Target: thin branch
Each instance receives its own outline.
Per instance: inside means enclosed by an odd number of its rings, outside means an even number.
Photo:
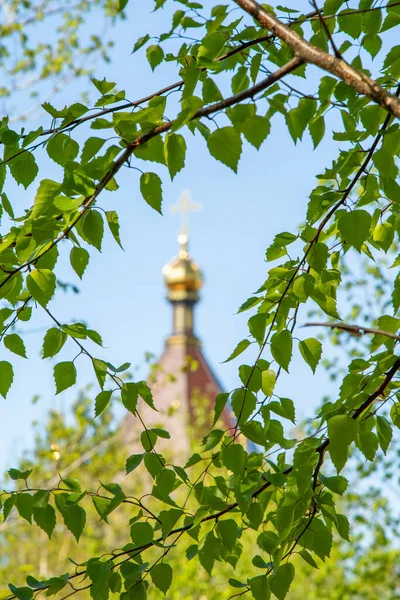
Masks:
[[[254,0],[234,0],[237,4],[264,27],[273,33],[289,46],[303,62],[313,64],[325,71],[329,72],[341,79],[359,93],[370,98],[395,117],[400,118],[400,102],[399,98],[387,91],[375,81],[362,72],[356,70],[342,59],[337,58],[310,43],[278,19]]]
[[[139,135],[134,141],[128,144],[120,156],[115,161],[112,166],[106,173],[96,187],[92,195],[88,197],[82,206],[82,210],[78,214],[70,223],[49,245],[46,249],[33,258],[27,261],[12,271],[0,284],[0,288],[4,286],[14,275],[32,265],[36,264],[37,261],[62,240],[66,238],[73,229],[95,202],[100,194],[108,184],[132,155],[136,149],[155,137],[170,130],[177,121],[173,120],[164,123],[143,134]],[[247,99],[252,98],[298,68],[304,62],[299,58],[295,57],[268,77],[250,88],[209,106],[200,109],[189,119],[192,121],[205,117],[239,103]]]
[[[373,392],[353,414],[352,417],[355,420],[375,401],[377,397],[382,396],[396,373],[400,368],[400,356],[385,376],[384,380],[374,393]],[[161,536],[155,540],[142,546],[129,550],[122,550],[113,554],[111,561],[124,556],[131,556],[132,552],[136,553],[140,553],[152,547],[164,542],[170,536],[188,531],[194,527],[194,521],[184,526],[171,530],[165,537]],[[210,521],[217,521],[223,516],[239,507],[238,502],[234,502],[221,510],[205,517],[198,524]],[[257,498],[261,493],[273,485],[270,481],[266,481],[261,487],[252,494],[253,499]],[[329,437],[315,450],[321,457],[329,444]],[[86,571],[82,570],[77,572],[68,578],[71,580],[85,575]],[[281,473],[287,475],[294,471],[291,465]],[[6,600],[14,599],[16,595],[9,595]]]
[[[381,11],[393,7],[400,6],[400,1],[396,1],[382,6],[378,6],[362,9],[351,9],[340,12],[340,17],[344,18],[358,14],[363,14],[372,12],[377,11]],[[320,17],[314,15],[310,17],[307,14],[305,17],[301,18],[296,21],[299,24],[303,23],[310,20],[315,20]],[[333,19],[338,17],[338,14],[334,14],[330,15],[323,15],[323,20]]]
[[[320,10],[317,4],[316,0],[311,0],[313,5],[315,9],[318,14],[318,17],[323,28],[331,44],[333,51],[337,59],[342,59],[342,55],[341,54],[337,48],[332,36]]]
[[[355,420],[373,404],[378,398],[383,396],[386,388],[389,384],[400,368],[400,357],[396,359],[393,365],[390,369],[386,374],[385,378],[382,383],[375,392],[368,397],[353,414],[352,417]]]
[[[328,323],[330,322],[321,323],[311,322],[303,325],[303,327],[315,326],[318,327],[326,327],[334,329],[338,329],[349,333],[356,336],[361,336],[365,334],[380,335],[384,336],[400,341],[400,335],[399,335],[379,329],[371,328],[363,326],[347,324],[343,323]]]

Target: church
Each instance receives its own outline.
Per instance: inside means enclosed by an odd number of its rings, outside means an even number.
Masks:
[[[201,270],[189,253],[188,224],[188,212],[198,209],[199,205],[191,202],[189,192],[183,191],[179,203],[171,208],[176,212],[180,212],[182,221],[180,233],[177,240],[179,245],[178,252],[164,267],[162,271],[167,293],[167,297],[172,309],[172,330],[166,341],[163,353],[154,366],[148,378],[157,412],[140,400],[138,406],[141,417],[148,428],[163,428],[171,433],[171,440],[165,440],[156,447],[172,450],[175,457],[189,457],[192,440],[203,437],[212,424],[215,399],[217,395],[223,391],[216,375],[207,360],[195,328],[195,310],[200,298],[200,294],[204,281]],[[130,412],[125,418],[123,424],[124,434],[134,441],[143,429]],[[220,418],[222,428],[228,430],[234,427],[234,419],[227,404]]]

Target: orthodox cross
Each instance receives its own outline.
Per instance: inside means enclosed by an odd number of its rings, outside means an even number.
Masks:
[[[201,210],[202,206],[200,203],[196,203],[191,201],[190,193],[188,190],[184,190],[181,194],[178,202],[170,207],[171,212],[181,214],[181,227],[180,234],[187,238],[188,234],[188,228],[189,224],[188,220],[188,216],[190,212],[197,212]]]

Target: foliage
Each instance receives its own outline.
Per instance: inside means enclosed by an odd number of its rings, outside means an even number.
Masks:
[[[126,539],[123,528],[125,515],[121,515],[122,506],[104,521],[100,520],[101,500],[105,490],[99,485],[99,479],[104,482],[115,476],[116,467],[123,469],[125,450],[117,423],[108,410],[96,421],[91,418],[91,390],[81,394],[73,408],[74,421],[57,411],[51,412],[45,429],[37,427],[35,449],[23,458],[18,466],[19,471],[35,470],[35,484],[46,482],[46,487],[63,487],[65,482],[72,484],[76,473],[81,473],[86,487],[98,491],[86,499],[87,521],[84,534],[78,544],[73,535],[60,524],[52,531],[50,540],[46,542],[46,532],[38,528],[33,529],[27,519],[18,519],[17,514],[10,516],[0,529],[3,560],[0,566],[0,580],[5,582],[10,572],[21,581],[36,573],[42,578],[47,578],[64,564],[68,555],[73,555],[75,560],[84,560],[87,556],[101,553],[105,544],[122,545]],[[356,534],[351,543],[334,536],[330,561],[314,560],[304,551],[294,559],[299,572],[287,597],[293,600],[304,597],[305,585],[310,599],[323,597],[329,600],[339,598],[362,598],[367,600],[398,597],[396,568],[399,552],[391,548],[391,538],[397,534],[398,519],[394,516],[389,502],[381,498],[378,489],[365,485],[370,478],[370,470],[366,469],[363,457],[357,454],[353,459],[357,472],[358,486],[364,485],[365,490],[361,493],[344,494],[342,501],[344,510],[351,512]],[[245,527],[240,538],[241,550],[240,559],[234,568],[232,564],[216,562],[211,577],[192,560],[182,562],[178,548],[172,548],[169,554],[169,562],[174,574],[173,586],[168,590],[168,597],[173,600],[185,597],[214,600],[224,595],[227,581],[251,570],[264,568],[261,554],[266,540],[261,533],[255,546]],[[124,499],[125,508],[137,503],[145,490],[133,472],[131,479],[124,477],[124,491],[129,488],[133,496]],[[393,450],[386,463],[378,469],[388,479],[395,456]],[[149,589],[149,598],[158,598],[157,588]],[[7,597],[6,587],[0,588],[0,598]],[[77,592],[77,597],[85,597],[86,591]],[[224,533],[229,544],[229,526]],[[151,498],[144,502],[151,509]]]
[[[124,17],[123,8],[126,3],[112,0],[97,0],[89,3],[84,0],[71,4],[49,0],[43,2],[10,0],[2,4],[2,21],[0,25],[0,70],[2,77],[0,88],[0,97],[10,99],[13,104],[17,96],[25,106],[23,112],[15,114],[12,118],[25,120],[32,116],[40,107],[40,96],[51,97],[76,78],[89,76],[93,68],[93,61],[99,57],[108,63],[110,59],[109,54],[114,42],[105,39],[95,27],[89,27],[94,15],[103,15],[104,22],[114,22],[119,18]],[[38,24],[46,32],[45,38],[37,33]],[[15,111],[14,106],[10,102],[10,111]]]
[[[350,356],[336,398],[326,401],[310,421],[319,425],[302,436],[288,437],[288,427],[295,419],[295,400],[279,396],[279,379],[283,370],[289,372],[293,355],[299,353],[314,372],[327,350],[312,336],[299,343],[295,336],[299,311],[320,309],[334,328],[344,315],[340,300],[345,288],[346,266],[361,253],[369,270],[398,243],[400,188],[398,182],[400,96],[399,46],[392,44],[400,24],[399,4],[327,0],[305,16],[295,8],[259,6],[252,0],[236,0],[236,4],[207,6],[188,0],[182,0],[167,31],[154,40],[145,35],[133,47],[144,54],[152,71],[168,63],[178,66],[180,80],[138,101],[127,101],[114,82],[92,79],[97,98],[93,108],[79,101],[60,109],[43,103],[52,125],[29,131],[12,129],[6,116],[0,123],[0,141],[5,148],[0,171],[4,228],[0,244],[1,338],[9,357],[0,363],[0,392],[5,398],[14,379],[13,354],[25,356],[24,326],[37,311],[48,317],[49,327],[43,343],[43,356],[56,357],[65,343],[70,360],[56,362],[53,373],[56,393],[76,385],[81,357],[90,360],[99,389],[95,402],[97,419],[108,413],[112,395],[142,424],[141,448],[127,460],[131,477],[140,473],[151,502],[151,512],[141,504],[134,515],[124,513],[130,492],[111,475],[112,483],[101,481],[104,494],[87,487],[84,465],[74,479],[64,478],[53,487],[35,483],[35,468],[10,469],[11,484],[3,498],[4,521],[18,516],[51,537],[55,529],[70,532],[79,544],[88,530],[87,497],[105,524],[118,514],[123,538],[72,563],[68,572],[55,571],[43,578],[30,574],[25,583],[11,581],[9,598],[29,599],[44,593],[48,596],[88,589],[93,600],[104,599],[117,592],[123,600],[166,594],[180,567],[173,569],[172,548],[211,576],[216,563],[242,564],[240,550],[243,531],[255,551],[252,568],[238,570],[238,578],[228,579],[233,594],[284,599],[301,568],[295,555],[300,554],[306,562],[328,561],[334,536],[348,540],[353,516],[340,499],[345,487],[355,485],[348,463],[354,447],[373,465],[393,446],[393,430],[399,426],[398,379],[400,360],[397,350],[400,300],[398,275],[389,280],[391,303],[366,329],[346,322],[348,332],[361,335],[359,358]],[[52,313],[51,302],[62,286],[57,278],[57,256],[68,253],[72,269],[82,278],[91,253],[100,250],[107,229],[120,245],[118,212],[102,210],[102,191],[117,191],[120,169],[128,163],[142,172],[137,182],[145,201],[153,210],[162,211],[162,166],[172,179],[184,166],[190,135],[201,135],[211,156],[240,175],[240,158],[250,142],[256,149],[283,119],[295,144],[308,132],[316,149],[326,135],[339,142],[336,159],[317,178],[317,186],[311,191],[304,224],[295,232],[279,232],[267,250],[268,277],[239,310],[250,311],[248,340],[239,343],[231,358],[255,351],[255,360],[239,368],[238,387],[228,396],[237,422],[233,431],[218,430],[218,420],[228,395],[217,398],[215,425],[184,466],[167,462],[158,449],[170,433],[146,426],[138,409],[140,398],[153,408],[151,391],[144,382],[130,381],[126,375],[128,365],[115,366],[88,350],[88,344],[102,345],[101,335],[82,322],[65,323]],[[21,215],[14,184],[36,188],[33,204]],[[44,177],[39,157],[55,162],[60,174],[56,181]],[[330,112],[341,117],[341,131],[332,131]],[[261,447],[261,452],[251,451],[240,442],[247,440]],[[154,8],[168,10],[169,2],[156,0]],[[369,330],[374,329],[369,346],[363,341]],[[179,102],[167,94],[174,89],[179,93]],[[74,135],[79,127],[85,141]],[[21,336],[12,328],[18,322]],[[177,48],[176,37],[185,39]],[[96,135],[86,133],[88,124]]]

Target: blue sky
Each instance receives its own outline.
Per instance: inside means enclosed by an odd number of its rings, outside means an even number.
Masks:
[[[60,280],[77,284],[81,290],[79,295],[59,293],[48,307],[61,322],[83,320],[102,335],[105,349],[87,346],[97,356],[118,365],[128,360],[132,365],[143,364],[143,352],[150,351],[158,355],[171,328],[171,310],[166,301],[161,275],[162,266],[176,253],[179,218],[169,213],[168,207],[176,202],[183,189],[190,189],[194,201],[201,202],[203,210],[190,218],[190,246],[193,257],[200,265],[205,275],[205,284],[196,317],[196,329],[203,342],[206,354],[227,389],[238,386],[237,363],[220,364],[229,354],[238,341],[247,335],[247,313],[235,316],[237,309],[265,280],[268,267],[264,260],[265,250],[279,231],[295,231],[297,225],[303,221],[309,193],[315,185],[315,175],[329,163],[336,153],[336,145],[327,138],[314,152],[308,134],[296,148],[288,135],[284,122],[278,118],[274,122],[272,133],[258,152],[245,142],[237,175],[209,155],[203,137],[186,135],[188,149],[185,167],[172,183],[164,172],[164,216],[159,215],[146,205],[139,193],[139,172],[125,168],[118,178],[119,192],[105,194],[98,203],[107,210],[118,210],[124,253],[107,232],[101,254],[94,249],[82,284],[69,267],[67,242],[61,249],[57,274]],[[53,361],[40,359],[40,348],[44,333],[52,324],[42,311],[38,315],[19,330],[26,343],[29,360],[11,356],[5,348],[0,348],[0,360],[12,359],[15,365],[15,380],[6,400],[2,400],[0,427],[0,464],[2,468],[15,466],[17,456],[32,443],[31,421],[43,421],[50,406],[67,410],[76,396],[77,389],[68,390],[56,396],[52,376]],[[130,18],[117,26],[112,35],[117,39],[112,65],[96,64],[96,76],[116,80],[118,88],[127,89],[127,98],[136,99],[178,79],[176,68],[171,64],[152,73],[142,52],[130,55],[135,40],[146,31],[158,32],[168,28],[167,11],[150,14],[151,2],[134,1],[129,9]],[[300,416],[306,416],[331,387],[321,367],[314,378],[296,351],[290,377],[284,376],[279,384],[278,394],[294,399]],[[51,101],[57,106],[75,99],[85,87],[84,81],[76,81]],[[76,362],[79,388],[94,380],[91,365],[81,356]],[[21,198],[21,208],[33,197],[37,183],[27,191],[13,186],[14,198]],[[77,352],[70,341],[56,360],[73,360]],[[46,170],[46,177],[58,178],[57,166],[43,158],[39,159]],[[14,112],[25,108],[33,101],[20,95]],[[49,118],[40,113],[32,124],[32,128],[39,124],[49,125]],[[315,332],[298,330],[298,337],[308,337]],[[30,402],[37,393],[41,399],[34,405]],[[307,2],[299,2],[299,6],[309,7]],[[296,78],[299,88],[305,83]],[[146,375],[143,365],[139,375]]]

